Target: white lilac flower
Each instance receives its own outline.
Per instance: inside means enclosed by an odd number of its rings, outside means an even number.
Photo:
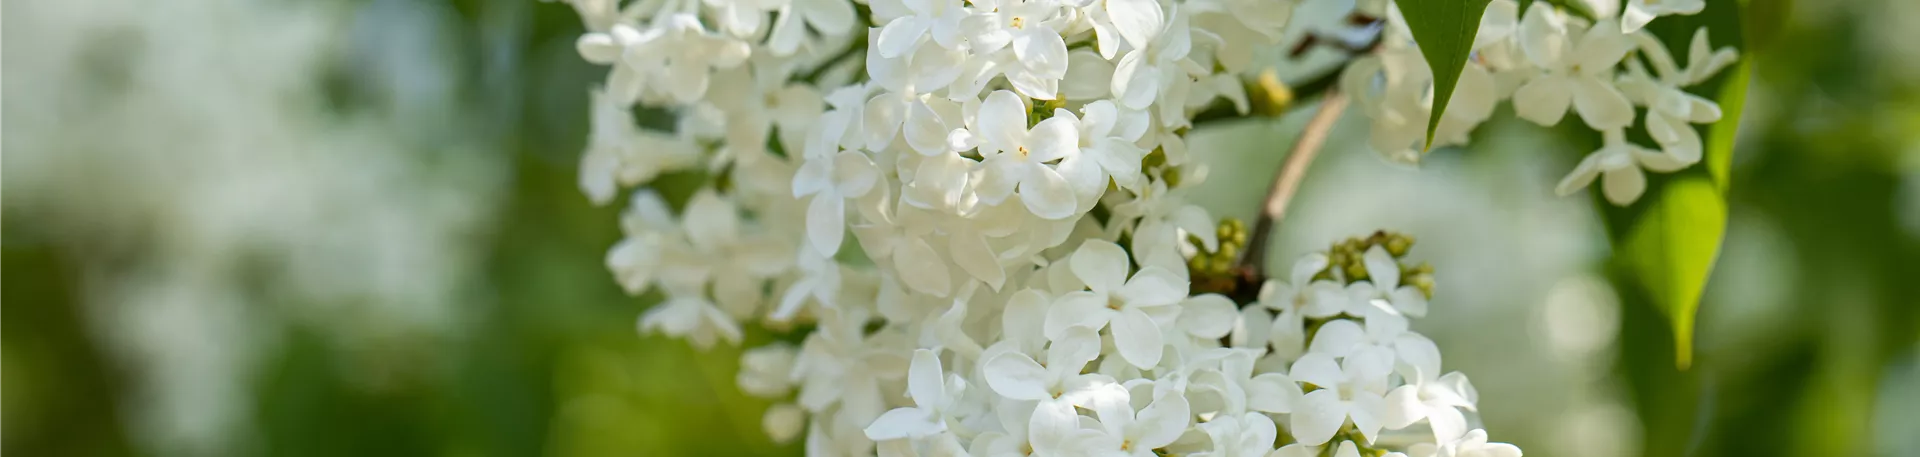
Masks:
[[[1349,297],[1347,313],[1357,316],[1364,316],[1368,307],[1382,305],[1389,306],[1401,313],[1416,318],[1425,316],[1428,306],[1427,299],[1424,292],[1414,285],[1400,283],[1401,273],[1399,263],[1381,246],[1377,245],[1370,248],[1363,256],[1363,261],[1369,276],[1368,280],[1351,283],[1347,290]]]
[[[614,273],[616,280],[629,295],[639,295],[649,290],[659,269],[665,266],[664,254],[671,239],[669,234],[677,230],[677,226],[663,199],[656,193],[649,190],[638,191],[629,201],[629,207],[622,213],[621,224],[626,237],[610,249],[606,257],[606,265]]]
[[[1112,379],[1098,374],[1081,374],[1084,365],[1100,356],[1100,338],[1089,329],[1077,328],[1068,331],[1049,345],[1045,355],[1046,364],[1042,365],[1029,355],[1020,351],[1003,350],[985,359],[981,370],[990,388],[1007,399],[1088,406],[1101,388],[1114,385]]]
[[[680,284],[666,287],[667,299],[656,305],[641,316],[638,327],[642,333],[658,332],[669,336],[687,339],[694,347],[703,349],[711,347],[718,339],[732,344],[740,342],[742,334],[739,324],[697,289]]]
[[[1148,261],[1177,255],[1174,251],[1182,241],[1181,232],[1198,237],[1202,248],[1210,252],[1219,249],[1216,222],[1205,208],[1187,203],[1185,199],[1171,193],[1164,180],[1155,180],[1142,188],[1132,201],[1112,206],[1114,215],[1107,236],[1115,237],[1124,232],[1132,236],[1131,250],[1135,259]]]
[[[614,24],[604,32],[593,32],[582,35],[576,42],[576,51],[589,63],[613,66],[606,80],[605,86],[611,97],[622,107],[631,104],[643,89],[643,76],[638,68],[622,63],[623,55],[630,49],[638,49],[661,36],[661,29],[649,29],[644,32],[626,24]]]
[[[813,249],[823,254],[830,255],[837,252],[844,237],[846,213],[845,200],[864,196],[872,189],[879,177],[879,171],[865,154],[855,151],[841,151],[832,155],[809,157],[793,178],[793,196],[798,197],[812,196],[806,215],[807,235]]]
[[[1626,141],[1622,129],[1611,129],[1603,132],[1603,144],[1600,149],[1588,154],[1556,187],[1556,192],[1564,196],[1585,187],[1597,178],[1602,179],[1603,194],[1608,201],[1617,206],[1626,206],[1636,201],[1646,188],[1646,179],[1643,169],[1658,172],[1671,172],[1684,168],[1692,163],[1664,152],[1650,150]]]
[[[800,250],[796,263],[801,271],[801,277],[789,285],[775,308],[766,317],[773,321],[782,322],[791,320],[809,299],[823,307],[837,307],[836,299],[842,288],[841,265],[830,257],[822,255],[808,246]]]
[[[1062,159],[1058,169],[1074,187],[1075,192],[1088,201],[1097,200],[1106,189],[1109,179],[1122,189],[1139,190],[1144,177],[1139,164],[1147,151],[1141,149],[1135,143],[1147,127],[1143,112],[1131,111],[1124,112],[1111,101],[1103,99],[1090,103],[1082,108],[1083,117],[1079,117],[1068,111],[1062,110],[1056,112],[1056,116],[1064,117],[1079,127],[1078,142],[1079,153]]]
[[[1466,433],[1466,420],[1460,409],[1474,410],[1475,406],[1469,399],[1470,386],[1464,375],[1457,372],[1440,375],[1440,358],[1438,350],[1430,340],[1409,333],[1397,344],[1399,365],[1408,369],[1401,373],[1408,384],[1392,389],[1385,398],[1387,406],[1383,424],[1390,429],[1402,429],[1422,420],[1426,420],[1438,442],[1450,442]]]
[[[1274,311],[1294,311],[1309,317],[1322,318],[1334,316],[1344,311],[1347,297],[1344,289],[1334,281],[1326,279],[1314,279],[1315,275],[1329,267],[1329,259],[1325,254],[1313,253],[1301,257],[1294,264],[1286,282],[1271,278],[1263,284],[1259,294],[1259,303]]]
[[[1186,58],[1192,47],[1188,18],[1175,7],[1170,17],[1163,16],[1158,3],[1135,0],[1123,2],[1109,2],[1109,12],[1113,14],[1117,31],[1133,49],[1122,56],[1116,65],[1111,93],[1123,107],[1144,111],[1170,88],[1187,81],[1188,67],[1191,63]],[[1124,9],[1115,9],[1120,4],[1140,4],[1148,4]],[[1183,103],[1163,100],[1160,106],[1164,109],[1168,106]]]
[[[1183,395],[1168,394],[1160,396],[1137,410],[1130,400],[1130,396],[1095,402],[1093,408],[1100,427],[1079,430],[1074,433],[1070,446],[1092,454],[1101,452],[1136,457],[1150,457],[1156,455],[1153,450],[1174,443],[1190,425],[1191,417],[1188,404]]]
[[[898,57],[910,50],[924,37],[929,38],[941,47],[951,49],[959,45],[960,20],[968,16],[959,0],[899,0],[911,14],[893,19],[883,27],[877,40],[877,50],[881,56],[889,58]]]
[[[1219,354],[1216,367],[1196,369],[1192,374],[1190,389],[1212,389],[1221,396],[1222,403],[1216,408],[1206,408],[1201,411],[1214,412],[1232,415],[1253,411],[1268,413],[1291,413],[1303,394],[1298,383],[1283,373],[1270,372],[1256,373],[1256,361],[1257,351],[1213,349],[1195,356],[1196,359],[1211,359],[1211,353]]]
[[[1651,75],[1636,61],[1629,61],[1628,73],[1621,78],[1619,86],[1635,103],[1648,108],[1644,123],[1648,133],[1668,156],[1687,164],[1698,163],[1702,154],[1702,141],[1698,133],[1690,124],[1706,124],[1718,121],[1722,115],[1720,107],[1711,100],[1686,92],[1682,88],[1700,83],[1736,58],[1736,54],[1728,47],[1715,52],[1710,50],[1705,28],[1699,28],[1694,36],[1690,49],[1688,66],[1682,69],[1673,60],[1665,45],[1649,34],[1635,34],[1640,48],[1659,75]]]
[[[1374,352],[1391,361],[1397,344],[1408,331],[1409,323],[1405,317],[1391,308],[1371,303],[1362,314],[1365,321],[1342,319],[1326,322],[1314,334],[1307,352],[1323,354],[1338,358],[1348,357],[1364,352]]]
[[[768,155],[769,137],[776,139],[784,151],[800,151],[804,149],[807,136],[812,133],[811,124],[818,118],[824,104],[823,96],[811,86],[787,81],[791,73],[792,59],[757,53],[744,65],[715,73],[714,83],[724,87],[735,87],[739,90],[717,91],[708,97],[708,101],[730,115],[724,120],[726,151],[735,161],[750,163]],[[778,135],[772,133],[777,127]]]
[[[864,335],[865,314],[857,310],[841,311],[823,310],[818,330],[809,335],[801,347],[801,354],[795,364],[793,373],[800,381],[800,392],[796,400],[799,405],[816,414],[824,413],[837,406],[836,414],[847,424],[857,424],[858,428],[849,431],[865,440],[865,434],[859,430],[883,413],[884,402],[880,389],[881,381],[896,380],[905,376],[910,362],[890,334]]]
[[[610,93],[596,89],[590,93],[592,110],[588,145],[583,153],[579,171],[579,188],[596,204],[610,203],[621,188],[647,183],[663,172],[694,167],[700,155],[698,147],[688,140],[659,132],[642,130],[635,125],[629,106]]]
[[[712,70],[730,68],[741,65],[750,55],[750,48],[744,42],[708,33],[696,17],[689,14],[673,14],[662,18],[659,37],[639,44],[626,47],[620,60],[622,64],[634,67],[643,78],[661,82],[657,88],[679,103],[690,103],[706,95]]]
[[[1332,357],[1317,353],[1306,354],[1293,364],[1290,375],[1296,380],[1320,387],[1305,394],[1291,416],[1291,431],[1299,442],[1316,445],[1326,443],[1345,424],[1351,423],[1359,433],[1370,441],[1377,438],[1386,412],[1384,397],[1392,362],[1389,358],[1374,356],[1378,353],[1361,352],[1336,363]]]
[[[1264,414],[1256,413],[1247,413],[1241,416],[1221,416],[1200,425],[1212,441],[1212,452],[1194,454],[1195,457],[1266,457],[1275,450],[1273,447],[1277,433],[1273,420]]]
[[[908,389],[915,406],[892,409],[883,414],[864,430],[868,438],[879,441],[908,438],[921,438],[945,431],[947,411],[966,384],[959,377],[948,378],[942,368],[939,356],[933,350],[919,349],[914,351],[908,374]]]
[[[900,205],[896,208],[887,208],[883,208],[873,211],[877,217],[867,217],[863,223],[856,224],[852,227],[864,251],[874,261],[892,265],[893,272],[905,286],[917,292],[943,298],[952,291],[952,283],[947,262],[929,242],[929,235],[935,230],[930,217],[908,205]]]
[[[1133,366],[1144,369],[1159,364],[1164,343],[1158,320],[1175,318],[1179,310],[1175,305],[1186,295],[1187,281],[1172,272],[1158,266],[1146,266],[1129,276],[1129,262],[1126,251],[1116,244],[1101,240],[1088,240],[1069,258],[1071,270],[1090,290],[1065,294],[1049,309],[1046,319],[1046,332],[1050,339],[1065,334],[1071,328],[1079,327],[1097,330],[1110,327],[1120,356]]]
[[[1021,94],[1036,99],[1053,99],[1056,95],[1059,80],[1067,75],[1068,67],[1068,49],[1055,24],[1061,7],[1053,0],[979,0],[973,2],[975,14],[962,20],[962,28],[972,31],[970,40],[977,54],[997,54],[1003,49],[1008,51],[1006,60],[1000,60],[994,64],[994,71],[1005,75]]]
[[[1028,130],[1026,110],[1017,96],[1007,91],[997,91],[987,97],[980,107],[976,134],[980,137],[983,171],[977,188],[982,202],[996,204],[1016,192],[1024,205],[1036,216],[1046,219],[1061,219],[1072,215],[1076,207],[1075,195],[1066,178],[1048,163],[1079,154],[1078,125],[1072,117],[1054,117],[1041,121]]]
[[[1633,40],[1621,32],[1618,23],[1606,21],[1586,25],[1555,12],[1548,4],[1534,3],[1523,16],[1516,36],[1520,48],[1529,61],[1540,68],[1540,72],[1518,88],[1513,97],[1514,108],[1520,117],[1542,125],[1556,125],[1571,106],[1589,126],[1597,130],[1621,128],[1631,123],[1634,113],[1630,102],[1614,84],[1615,67],[1634,47]]]

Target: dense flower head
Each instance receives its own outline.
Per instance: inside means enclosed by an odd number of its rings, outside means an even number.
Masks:
[[[1534,2],[1522,13],[1514,0],[1494,0],[1489,4],[1450,102],[1441,118],[1429,146],[1425,134],[1432,107],[1433,78],[1398,10],[1389,13],[1377,53],[1346,65],[1341,84],[1353,94],[1372,123],[1369,146],[1393,161],[1416,162],[1430,146],[1468,145],[1472,131],[1490,118],[1501,101],[1509,101],[1518,117],[1542,126],[1559,125],[1571,111],[1583,126],[1603,134],[1604,146],[1588,155],[1555,189],[1564,195],[1584,187],[1600,176],[1605,200],[1621,207],[1634,203],[1646,188],[1645,171],[1668,173],[1696,164],[1702,159],[1702,139],[1691,125],[1718,122],[1722,113],[1715,102],[1682,90],[1705,82],[1738,59],[1733,48],[1711,49],[1706,28],[1697,29],[1690,44],[1687,65],[1680,66],[1660,39],[1641,27],[1657,15],[1698,13],[1702,1],[1630,2],[1623,18],[1592,19],[1542,2]],[[1635,124],[1636,112],[1655,143],[1651,148],[1627,141],[1625,131]]]
[[[804,437],[809,455],[1363,455],[1520,455],[1472,424],[1477,394],[1462,373],[1442,371],[1438,348],[1409,324],[1428,313],[1434,286],[1431,266],[1402,264],[1413,239],[1385,232],[1302,256],[1287,275],[1260,283],[1258,297],[1238,300],[1208,290],[1249,243],[1246,227],[1220,221],[1182,196],[1207,174],[1184,138],[1204,110],[1251,111],[1255,49],[1278,46],[1289,25],[1294,0],[666,0],[571,0],[589,29],[576,43],[582,58],[611,69],[592,94],[592,134],[579,171],[581,189],[602,204],[632,187],[619,241],[605,258],[618,283],[633,295],[658,290],[665,300],[640,317],[640,330],[685,338],[697,347],[741,343],[745,325],[805,330],[798,345],[777,344],[747,350],[737,382],[745,392],[778,400],[763,424],[776,440]],[[1560,186],[1570,192],[1603,175],[1607,199],[1624,205],[1640,193],[1644,170],[1672,171],[1700,160],[1700,139],[1690,124],[1717,120],[1718,107],[1685,91],[1733,61],[1732,50],[1709,50],[1703,30],[1683,68],[1641,26],[1653,16],[1698,11],[1682,6],[1631,4],[1624,20],[1587,20],[1536,1],[1522,16],[1512,0],[1494,0],[1435,141],[1458,145],[1506,99],[1523,119],[1552,126],[1571,111],[1608,140]],[[1419,160],[1433,78],[1398,13],[1383,2],[1360,2],[1354,17],[1379,18],[1374,25],[1326,24],[1374,31],[1374,42],[1347,64],[1337,80],[1372,124],[1370,146],[1396,160]],[[671,175],[702,182],[684,201],[671,201],[649,185]],[[1656,148],[1625,142],[1639,106]],[[671,126],[640,127],[635,108]]]

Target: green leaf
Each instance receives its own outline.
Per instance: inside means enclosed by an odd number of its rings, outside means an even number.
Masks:
[[[1472,46],[1483,14],[1490,0],[1400,0],[1397,4],[1434,76],[1434,108],[1430,115],[1424,148],[1431,148],[1435,132],[1472,50]]]
[[[1632,207],[1618,208],[1600,202],[1615,246],[1616,262],[1627,270],[1623,273],[1668,317],[1674,333],[1677,365],[1684,369],[1691,365],[1694,316],[1724,237],[1728,208],[1725,196],[1731,182],[1731,159],[1749,78],[1750,56],[1743,54],[1741,61],[1702,84],[1689,88],[1690,92],[1715,99],[1724,115],[1717,123],[1696,127],[1705,141],[1703,163],[1667,176],[1656,175],[1645,194]],[[1739,1],[1715,1],[1697,15],[1660,17],[1646,27],[1660,38],[1676,57],[1687,57],[1687,45],[1698,28],[1707,26],[1713,47],[1732,46],[1747,51]]]

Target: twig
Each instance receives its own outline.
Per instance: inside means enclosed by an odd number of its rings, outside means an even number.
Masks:
[[[1264,278],[1265,253],[1272,229],[1284,215],[1308,168],[1320,151],[1335,124],[1348,105],[1348,98],[1336,88],[1329,88],[1325,92],[1321,106],[1302,131],[1275,177],[1248,239],[1248,246],[1239,262],[1243,274],[1250,274],[1252,278]]]

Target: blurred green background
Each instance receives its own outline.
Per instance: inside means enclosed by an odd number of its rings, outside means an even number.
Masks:
[[[230,0],[9,2],[4,3],[4,212],[0,214],[0,388],[0,453],[19,456],[442,455],[798,455],[798,444],[775,444],[760,431],[765,401],[741,395],[733,383],[739,347],[694,352],[681,342],[635,333],[635,320],[650,300],[622,295],[601,261],[618,236],[617,207],[593,207],[575,186],[576,159],[586,137],[586,89],[604,74],[572,53],[581,24],[565,5],[520,0],[295,2]],[[1920,2],[1904,0],[1774,3],[1756,0],[1749,8],[1785,18],[1764,47],[1740,50],[1756,69],[1735,159],[1730,231],[1700,313],[1694,369],[1676,372],[1665,322],[1656,311],[1608,286],[1606,237],[1587,197],[1554,198],[1550,188],[1581,154],[1502,109],[1469,149],[1437,151],[1419,171],[1390,166],[1364,150],[1364,121],[1346,118],[1276,237],[1275,255],[1289,257],[1346,236],[1389,227],[1421,237],[1415,256],[1436,264],[1442,282],[1433,317],[1415,326],[1440,342],[1449,365],[1470,374],[1482,395],[1482,418],[1495,438],[1519,444],[1532,455],[1920,455],[1920,223],[1920,26]],[[1241,121],[1196,132],[1195,149],[1213,164],[1198,197],[1217,215],[1249,218],[1281,152],[1305,119],[1298,113],[1281,119]]]

